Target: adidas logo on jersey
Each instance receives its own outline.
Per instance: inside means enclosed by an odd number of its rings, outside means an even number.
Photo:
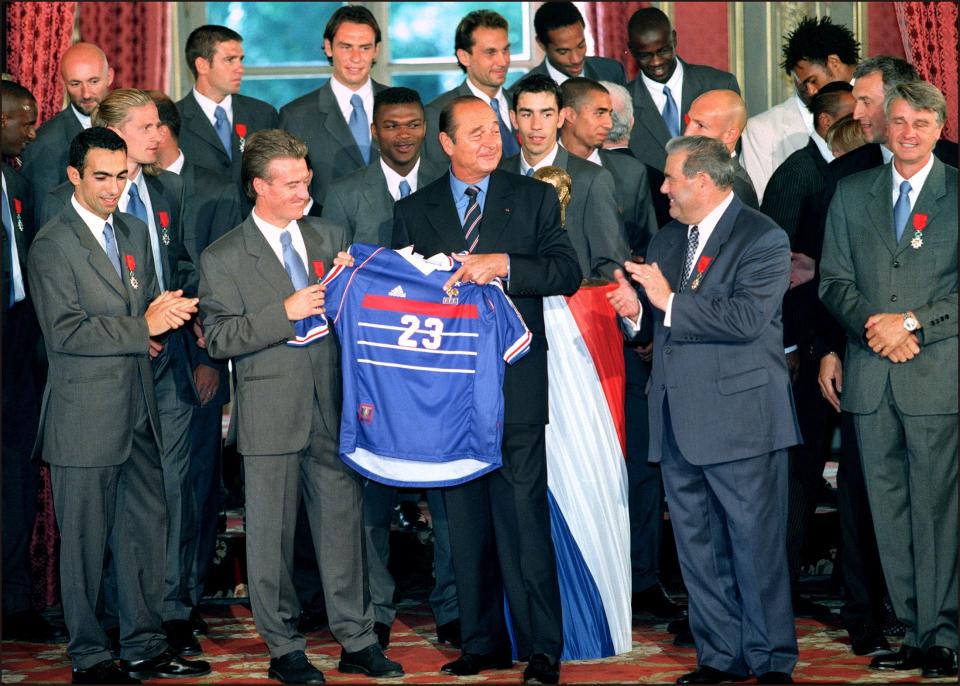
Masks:
[[[388,295],[392,297],[403,298],[407,297],[403,289],[399,284],[396,287],[389,291]]]

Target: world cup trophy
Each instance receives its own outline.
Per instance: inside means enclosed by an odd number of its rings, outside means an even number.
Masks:
[[[557,193],[559,202],[561,209],[561,227],[565,229],[565,211],[571,199],[571,190],[572,180],[567,171],[560,167],[551,165],[539,169],[534,172],[533,177],[539,180],[544,181],[554,186]]]

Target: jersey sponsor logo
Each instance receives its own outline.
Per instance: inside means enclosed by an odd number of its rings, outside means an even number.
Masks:
[[[401,298],[406,298],[406,294],[403,289],[401,285],[397,285],[396,287],[389,291],[388,295],[392,297]]]

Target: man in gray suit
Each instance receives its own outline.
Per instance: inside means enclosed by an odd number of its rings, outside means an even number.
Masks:
[[[547,75],[560,85],[568,78],[580,76],[595,80],[609,80],[621,85],[627,84],[623,65],[613,59],[596,56],[586,56],[585,22],[578,8],[571,2],[544,2],[537,10],[534,17],[534,25],[537,42],[545,53],[545,59],[527,74],[537,73]]]
[[[671,137],[679,135],[683,129],[683,114],[688,111],[693,100],[707,90],[728,89],[740,93],[736,79],[732,74],[702,65],[688,64],[676,56],[677,36],[665,14],[657,8],[646,7],[633,14],[628,24],[628,47],[640,70],[640,75],[627,85],[633,99],[636,123],[631,134],[630,147],[640,161],[660,170],[664,169],[666,156],[665,145]]]
[[[210,671],[207,662],[182,660],[169,648],[161,627],[162,576],[166,522],[160,454],[161,436],[150,361],[165,345],[164,335],[188,321],[196,310],[196,298],[183,298],[181,290],[159,292],[147,230],[140,220],[115,212],[127,176],[126,145],[117,134],[97,126],[79,133],[69,148],[68,178],[76,190],[68,205],[40,231],[32,246],[28,264],[30,285],[50,364],[37,449],[50,465],[54,505],[60,532],[64,615],[70,636],[67,650],[73,665],[73,683],[136,683],[139,678],[200,676]],[[108,541],[116,562],[119,595],[121,671],[110,658],[110,642],[95,616]]]
[[[365,594],[362,528],[362,488],[358,477],[338,457],[340,390],[339,345],[331,335],[302,348],[284,344],[295,335],[294,322],[322,314],[324,300],[319,278],[347,243],[343,226],[303,216],[309,175],[306,144],[282,130],[255,133],[248,142],[243,161],[244,187],[256,206],[247,220],[203,251],[200,293],[207,347],[212,358],[233,358],[237,382],[234,412],[238,449],[244,460],[246,504],[247,563],[251,604],[257,629],[268,646],[271,657],[269,676],[285,683],[323,683],[323,675],[305,658],[305,638],[297,629],[299,605],[292,578],[295,526],[300,498],[304,497],[323,584],[331,632],[342,646],[339,672],[377,677],[402,676],[402,666],[385,658],[373,630],[373,614]]]
[[[934,86],[920,81],[895,85],[884,99],[888,143],[893,162],[841,180],[828,212],[821,268],[820,298],[848,333],[841,409],[853,413],[882,565],[896,615],[908,628],[898,653],[874,657],[871,668],[890,670],[922,669],[924,678],[957,676],[957,225],[957,170],[940,162],[932,152],[948,113],[944,97]]]
[[[461,85],[435,98],[426,106],[427,134],[424,151],[425,158],[446,165],[449,161],[439,142],[439,115],[447,103],[457,97],[473,95],[490,104],[496,115],[502,142],[503,157],[509,157],[520,151],[515,132],[511,129],[509,116],[510,106],[509,96],[503,87],[510,64],[510,45],[508,33],[508,21],[498,13],[488,10],[476,10],[463,17],[456,28],[454,45],[457,62],[466,77]]]
[[[649,387],[650,461],[661,464],[681,569],[689,596],[689,621],[697,649],[698,669],[677,679],[681,685],[745,680],[751,670],[760,683],[788,683],[798,655],[791,608],[785,544],[787,481],[787,448],[800,440],[783,350],[780,305],[789,283],[790,258],[788,238],[770,219],[747,207],[732,192],[734,169],[728,150],[718,141],[697,135],[669,141],[664,185],[674,219],[651,240],[645,264],[627,263],[626,268],[641,288],[642,305],[630,283],[618,272],[619,288],[608,296],[619,315],[630,318],[623,327],[636,331],[633,321],[642,316],[652,320],[654,342],[652,375]]]
[[[334,180],[352,171],[364,167],[380,153],[370,134],[374,95],[387,87],[372,80],[370,71],[379,51],[382,32],[370,9],[357,5],[345,5],[334,12],[324,30],[324,51],[332,66],[332,76],[322,87],[296,99],[281,108],[279,126],[307,143],[313,175],[310,185],[310,196],[320,208],[324,205],[328,188]]]

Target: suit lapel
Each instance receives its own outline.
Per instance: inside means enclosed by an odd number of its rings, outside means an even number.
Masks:
[[[256,267],[261,276],[279,293],[285,297],[291,295],[294,291],[293,285],[285,268],[262,234],[254,221],[251,213],[243,223],[243,233],[246,250],[256,262]]]
[[[172,266],[169,257],[169,246],[171,238],[172,224],[174,218],[173,209],[163,191],[163,185],[158,178],[142,174],[149,193],[153,214],[154,224],[157,235],[163,267],[165,282],[169,283],[171,279],[168,267]]]
[[[334,95],[330,81],[318,90],[317,103],[319,110],[325,114],[323,126],[333,141],[339,141],[343,148],[354,162],[360,167],[366,166],[348,124],[345,120]],[[375,158],[371,148],[371,159]]]
[[[336,253],[330,244],[330,237],[302,222],[298,222],[307,252],[308,262],[306,266],[308,274],[308,283],[318,283],[323,276],[332,266],[332,256]],[[329,259],[329,263],[324,260]]]
[[[191,91],[184,100],[184,124],[201,139],[210,145],[220,155],[228,162],[227,154],[215,130],[197,102]],[[234,118],[238,117],[235,111]]]
[[[499,237],[511,220],[514,209],[513,189],[504,174],[494,171],[491,175],[479,230],[480,232],[476,252],[492,252],[492,246],[499,244]]]
[[[636,125],[642,125],[647,129],[657,142],[664,146],[670,140],[670,134],[662,117],[651,97],[642,77],[638,75],[633,84],[632,98],[637,107],[637,113],[635,119]],[[686,93],[688,89],[686,87],[682,90]],[[686,72],[684,78],[686,79]]]
[[[553,165],[561,168],[567,171],[569,160],[569,154],[562,145],[558,145],[558,150],[554,160]]]
[[[379,160],[366,167],[364,175],[364,185],[363,196],[369,206],[371,212],[378,214],[377,210],[386,207],[392,207],[394,201],[389,192],[386,182],[385,176],[380,166]]]
[[[744,206],[740,199],[735,196],[733,200],[721,217],[706,243],[700,255],[713,258],[701,278],[701,283],[708,275],[709,269],[716,261],[724,245],[731,236],[735,223],[736,218]],[[680,271],[682,271],[683,266],[681,261]],[[696,264],[692,268],[696,272]],[[685,249],[683,255],[685,261]]]
[[[115,213],[114,218],[115,234],[120,255],[121,267],[124,276],[122,280],[129,306],[129,311],[132,316],[139,312],[139,304],[142,300],[143,289],[146,288],[144,272],[144,266],[136,263],[134,257],[134,278],[137,278],[138,287],[133,290],[128,271],[129,271],[128,256],[133,256],[132,243],[130,237],[130,231],[127,225]]]
[[[926,215],[923,233],[925,233],[935,226],[934,220],[941,208],[940,198],[946,196],[946,184],[944,166],[940,159],[934,158],[934,162],[930,172],[915,203],[909,218],[901,240],[897,246],[896,255],[909,248],[915,233],[914,218],[917,214]]]
[[[866,210],[870,219],[869,223],[873,230],[877,232],[882,242],[891,254],[895,254],[897,250],[893,221],[892,184],[892,177],[891,164],[880,167],[870,190],[873,199],[867,206]]]
[[[689,110],[693,100],[706,90],[711,90],[703,85],[695,72],[689,65],[678,58],[678,61],[683,64],[683,80],[681,88],[681,102],[679,103],[681,120],[681,134],[685,126],[684,116]]]
[[[665,245],[662,251],[662,257],[658,266],[670,285],[673,292],[677,291],[686,250],[686,226],[673,221],[661,230],[664,235]]]
[[[461,224],[450,187],[449,172],[441,177],[437,182],[429,186],[426,217],[434,231],[441,237],[443,244],[447,246],[451,253],[466,251],[467,247]],[[481,233],[480,240],[483,241],[483,224],[481,224]]]
[[[77,235],[82,249],[86,251],[86,258],[95,272],[120,296],[127,299],[127,293],[121,280],[104,250],[93,236],[89,228],[83,221],[71,205],[64,215]],[[118,224],[114,213],[114,227]],[[121,270],[123,266],[123,258],[121,254]]]

